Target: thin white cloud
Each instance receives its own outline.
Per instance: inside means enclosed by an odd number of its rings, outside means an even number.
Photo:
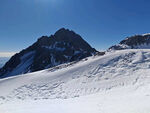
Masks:
[[[0,57],[9,57],[13,56],[16,52],[0,52]]]

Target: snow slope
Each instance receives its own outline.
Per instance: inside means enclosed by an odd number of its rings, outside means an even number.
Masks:
[[[51,69],[49,69],[33,73],[18,76],[7,78],[0,80],[0,112],[7,113],[150,113],[150,68],[150,50],[125,50],[108,53],[103,56],[96,56],[90,57],[79,62],[68,65],[67,64]]]

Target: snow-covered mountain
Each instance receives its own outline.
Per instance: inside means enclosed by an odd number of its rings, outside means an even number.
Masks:
[[[108,53],[103,56],[95,56],[89,57],[78,62],[74,62],[66,64],[63,64],[54,68],[51,68],[44,70],[32,73],[11,77],[0,80],[0,91],[1,89],[0,98],[0,111],[4,113],[68,113],[149,113],[150,111],[149,105],[150,101],[150,54],[150,50],[146,49],[126,49],[128,50],[117,51]]]
[[[134,36],[128,37],[124,40],[123,40],[118,44],[111,47],[110,47],[108,51],[115,50],[131,49],[150,49],[150,34],[148,33],[149,34],[137,35]]]
[[[0,77],[6,77],[21,74],[31,72],[33,72],[45,69],[56,66],[61,64],[80,60],[84,58],[92,55],[96,53],[97,51],[93,48],[85,41],[83,40],[81,36],[80,36],[74,32],[67,29],[61,28],[63,29],[58,30],[55,34],[50,36],[51,37],[45,36],[44,36],[38,39],[39,40],[26,49],[25,49],[11,57],[11,59],[5,64],[3,68],[0,69]]]

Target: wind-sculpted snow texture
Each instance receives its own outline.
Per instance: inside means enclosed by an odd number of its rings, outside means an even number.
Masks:
[[[108,53],[103,56],[96,56],[90,57],[81,61],[68,64],[64,64],[57,67],[41,71],[23,75],[7,78],[0,80],[0,91],[1,89],[0,98],[0,111],[2,110],[6,113],[25,113],[17,111],[12,106],[19,104],[21,108],[24,106],[29,107],[28,103],[33,103],[32,106],[34,110],[23,110],[29,113],[39,113],[43,112],[48,113],[61,113],[61,110],[58,110],[56,106],[61,106],[64,111],[63,113],[70,113],[69,110],[74,109],[71,113],[92,113],[90,112],[97,113],[149,113],[150,111],[149,107],[150,97],[150,50],[125,50]],[[38,112],[35,108],[37,107],[37,103],[45,107],[38,110]],[[49,109],[46,106],[48,105],[55,108],[53,110]],[[10,105],[10,111],[5,107]],[[84,100],[85,101],[84,106],[82,106]],[[22,102],[21,106],[19,103]],[[54,101],[55,105],[52,104]],[[65,106],[70,106],[70,108]],[[42,111],[45,109],[47,111]],[[84,107],[87,106],[86,109]],[[14,105],[11,104],[14,103]]]

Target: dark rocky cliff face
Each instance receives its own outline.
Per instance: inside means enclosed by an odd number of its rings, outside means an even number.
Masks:
[[[123,40],[117,45],[115,45],[109,48],[109,50],[115,50],[130,49],[150,49],[150,34],[146,34],[142,35],[137,35],[129,37],[128,37],[124,40]]]
[[[45,36],[43,36],[37,40],[34,44],[26,49],[22,50],[21,52],[16,54],[5,64],[3,68],[0,69],[0,77],[6,77],[21,74],[31,72],[33,72],[45,69],[56,66],[61,64],[70,62],[80,60],[84,58],[92,55],[96,53],[97,51],[93,48],[85,41],[83,40],[81,36],[80,36],[74,32],[67,29],[61,28],[63,29],[58,30],[55,34],[50,36],[51,37]]]

